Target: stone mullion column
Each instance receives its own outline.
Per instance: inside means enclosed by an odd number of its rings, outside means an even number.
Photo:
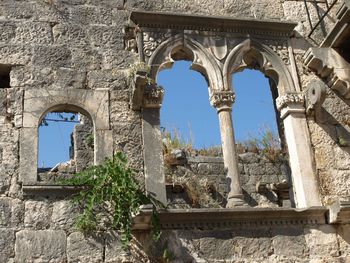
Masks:
[[[304,208],[312,206],[317,206],[321,205],[315,171],[314,167],[314,163],[308,128],[305,114],[304,99],[304,95],[300,93],[294,93],[290,94],[286,94],[281,96],[276,99],[276,105],[281,114],[281,119],[283,120],[286,142],[288,146],[289,159],[293,184],[295,202],[297,208]]]
[[[166,205],[167,201],[166,196],[166,191],[164,170],[162,141],[160,129],[160,109],[163,98],[164,91],[161,87],[154,85],[147,85],[144,91],[142,112],[143,148],[144,161],[145,183],[146,191],[149,193],[159,201]]]
[[[230,191],[228,197],[228,201],[226,207],[231,208],[244,205],[243,195],[239,175],[238,164],[238,160],[236,151],[236,147],[234,138],[234,134],[232,118],[232,105],[234,101],[234,94],[230,91],[221,91],[213,93],[210,99],[211,103],[217,110],[218,115],[220,124],[220,129],[224,162],[225,167],[227,170],[227,176],[230,180]]]

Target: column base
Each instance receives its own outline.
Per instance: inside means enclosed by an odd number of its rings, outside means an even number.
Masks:
[[[232,208],[239,207],[248,206],[246,202],[244,201],[244,197],[243,195],[239,195],[237,196],[229,197],[227,201],[226,208]]]

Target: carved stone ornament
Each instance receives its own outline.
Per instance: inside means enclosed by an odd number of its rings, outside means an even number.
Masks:
[[[288,44],[286,40],[264,40],[265,44],[277,54],[287,66],[288,64],[289,66],[290,62],[288,47]]]
[[[163,33],[165,32],[143,32],[143,49],[144,53],[147,57],[151,57],[151,56],[156,48],[167,38],[170,37],[171,34],[169,32]]]
[[[292,104],[296,104],[303,105],[305,101],[305,99],[304,94],[300,93],[290,93],[278,97],[276,100],[276,106],[278,110],[284,109],[283,108],[291,105]]]
[[[144,108],[159,108],[161,107],[164,95],[164,90],[162,87],[155,84],[150,84],[145,87],[143,103]]]
[[[211,105],[219,110],[224,108],[228,108],[231,109],[233,102],[234,104],[235,98],[235,94],[231,91],[217,91],[210,95],[210,101]]]

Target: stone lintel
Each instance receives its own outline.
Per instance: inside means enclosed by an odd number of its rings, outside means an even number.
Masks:
[[[233,227],[252,226],[260,226],[264,225],[269,226],[282,226],[291,225],[314,224],[325,224],[327,208],[325,207],[319,206],[305,209],[279,208],[241,208],[227,209],[223,208],[201,209],[172,209],[159,211],[160,224],[162,229],[205,229],[209,230],[214,229],[229,229]],[[133,230],[138,230],[149,229],[151,226],[151,218],[152,210],[144,210],[134,218]]]
[[[194,15],[174,13],[155,12],[133,11],[130,16],[130,20],[140,27],[153,28],[163,28],[181,30],[195,30],[206,31],[225,32],[242,33],[256,35],[267,35],[283,37],[288,37],[292,34],[293,30],[297,24],[294,22],[284,22],[268,20],[263,21],[250,19],[235,19],[230,17],[214,16]]]

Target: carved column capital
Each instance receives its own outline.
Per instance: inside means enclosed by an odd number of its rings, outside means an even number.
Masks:
[[[164,90],[162,87],[155,84],[150,84],[145,87],[145,88],[143,100],[143,107],[146,108],[159,108],[161,107],[164,95]]]
[[[276,100],[276,106],[278,110],[279,110],[281,114],[281,118],[283,119],[292,113],[304,113],[305,111],[304,102],[305,104],[305,98],[304,94],[300,93],[290,93],[279,96]]]
[[[212,93],[210,97],[210,101],[211,105],[217,109],[218,111],[227,110],[231,110],[232,108],[232,104],[234,103],[235,99],[235,94],[231,91],[216,91]]]

